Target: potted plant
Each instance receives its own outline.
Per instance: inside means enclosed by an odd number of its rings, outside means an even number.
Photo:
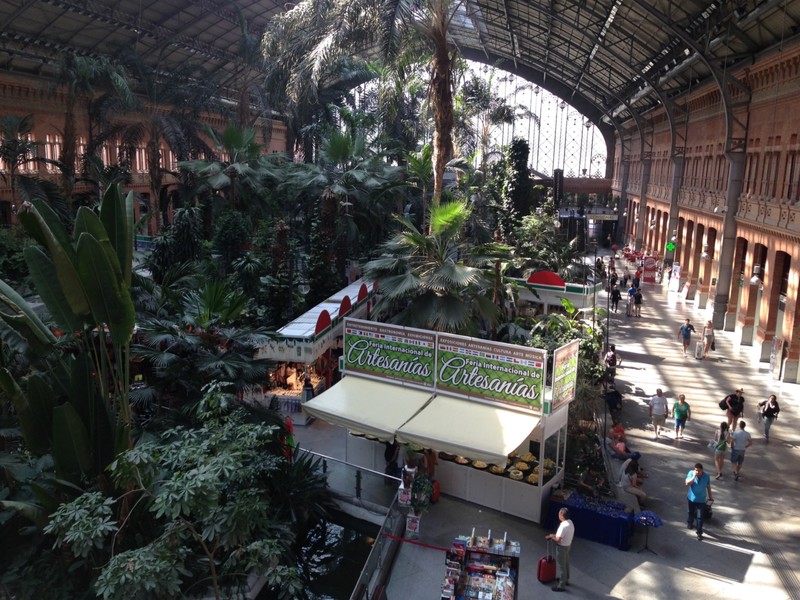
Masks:
[[[412,509],[408,514],[406,520],[406,538],[416,539],[419,535],[419,526],[421,515],[430,506],[433,489],[433,482],[425,475],[418,472],[413,481],[411,487],[411,495],[410,504]]]

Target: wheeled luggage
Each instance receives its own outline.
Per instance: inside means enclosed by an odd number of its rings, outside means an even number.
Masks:
[[[698,341],[697,342],[695,348],[695,358],[699,360],[703,360],[704,348],[704,343],[702,340]]]
[[[556,560],[551,551],[551,546],[548,540],[547,548],[547,552],[545,556],[541,557],[538,563],[537,573],[537,577],[539,581],[546,584],[556,580]]]

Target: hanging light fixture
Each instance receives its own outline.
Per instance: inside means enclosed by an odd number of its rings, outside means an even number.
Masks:
[[[760,273],[761,269],[761,265],[755,265],[754,267],[753,274],[750,280],[751,285],[758,285],[761,281]]]

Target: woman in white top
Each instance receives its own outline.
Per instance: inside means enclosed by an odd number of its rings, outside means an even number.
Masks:
[[[714,341],[714,329],[712,321],[708,320],[705,325],[703,330],[704,344],[704,357],[707,357],[710,350],[711,346]]]

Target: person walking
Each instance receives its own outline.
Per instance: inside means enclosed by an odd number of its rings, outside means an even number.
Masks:
[[[775,419],[777,419],[780,408],[775,394],[771,394],[767,400],[758,404],[764,421],[764,430],[765,440],[768,444],[770,430]]]
[[[621,297],[621,291],[617,285],[613,285],[610,294],[611,307],[614,312],[618,312],[618,307]]]
[[[729,428],[734,431],[735,427],[735,424],[739,418],[744,417],[744,393],[742,388],[739,388],[732,394],[727,395],[724,400],[727,406],[726,414],[728,421]]]
[[[686,422],[691,419],[691,410],[690,405],[686,402],[684,394],[680,394],[677,402],[674,403],[672,410],[672,415],[675,421],[675,435],[676,439],[682,438]]]
[[[632,285],[627,289],[627,299],[626,316],[629,317],[633,316],[634,297],[638,289]]]
[[[560,523],[556,533],[546,534],[545,539],[556,541],[556,557],[560,572],[558,584],[552,587],[552,591],[563,592],[569,584],[569,557],[571,544],[574,538],[575,528],[573,523],[569,516],[569,512],[568,508],[564,507],[559,510],[558,516]]]
[[[643,300],[643,296],[641,290],[637,288],[633,298],[634,304],[633,309],[634,309],[633,313],[635,317],[641,317],[641,309]]]
[[[713,502],[713,494],[710,482],[710,477],[704,471],[702,463],[696,463],[693,469],[688,472],[685,480],[685,484],[688,489],[687,495],[688,505],[688,512],[687,525],[690,530],[696,526],[697,539],[702,541],[703,533],[703,514],[705,506],[707,500]]]
[[[606,369],[605,376],[605,380],[608,382],[613,383],[615,379],[617,366],[621,364],[622,360],[617,354],[615,345],[611,344],[607,352],[604,357],[604,364]]]
[[[704,352],[703,357],[706,358],[713,345],[715,344],[715,339],[714,328],[711,320],[708,320],[705,325],[703,330],[704,346]]]
[[[722,478],[722,473],[724,466],[724,460],[727,449],[730,436],[729,427],[727,421],[722,421],[719,428],[716,432],[713,439],[714,459],[716,470],[715,480]]]
[[[664,428],[666,419],[669,412],[668,402],[661,388],[658,388],[655,396],[651,397],[649,404],[649,416],[653,424],[655,436],[654,439],[658,441],[659,435],[659,431]]]
[[[678,339],[682,341],[683,349],[683,356],[685,357],[691,341],[691,334],[695,332],[695,328],[691,323],[689,318],[686,318],[684,323],[680,326],[678,334]]]
[[[740,470],[744,460],[746,449],[752,445],[752,438],[749,432],[745,430],[746,424],[742,419],[739,423],[739,428],[731,434],[731,462],[734,474],[734,478],[737,482],[741,476]]]

